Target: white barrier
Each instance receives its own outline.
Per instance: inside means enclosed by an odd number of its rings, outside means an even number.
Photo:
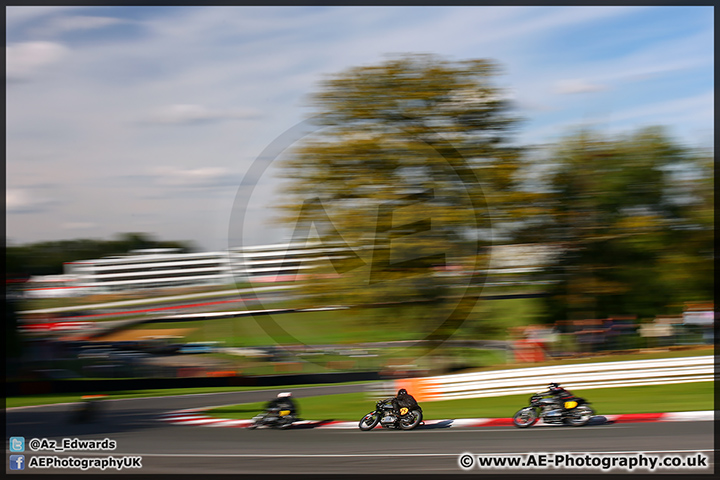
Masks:
[[[377,392],[392,395],[400,388],[405,388],[420,401],[428,401],[486,397],[534,393],[545,389],[550,382],[556,382],[572,390],[591,388],[603,388],[714,381],[714,356],[691,357],[579,364],[497,370],[493,371],[397,380],[384,385],[383,392]]]

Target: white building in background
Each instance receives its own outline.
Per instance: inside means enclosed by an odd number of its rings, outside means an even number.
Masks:
[[[149,249],[132,251],[125,255],[66,263],[62,294],[124,293],[152,289],[163,289],[177,287],[186,287],[234,285],[239,282],[266,282],[289,281],[301,278],[320,263],[350,257],[346,248],[325,245],[318,243],[286,243],[232,248],[227,251],[195,253],[180,253],[178,249]],[[491,247],[492,256],[490,268],[487,272],[493,277],[504,277],[509,274],[520,275],[535,271],[557,252],[552,247],[529,245],[507,245]],[[34,293],[38,297],[53,294],[39,290]],[[58,290],[54,295],[61,295]]]
[[[217,285],[231,285],[237,282],[269,282],[291,280],[313,268],[318,262],[343,255],[341,249],[322,247],[318,244],[274,244],[248,247],[240,247],[221,252],[181,253],[176,249],[152,249],[133,251],[126,255],[65,263],[66,277],[75,279],[74,285],[81,287],[84,293],[117,293],[152,289]]]
[[[550,280],[531,280],[531,275],[541,271],[555,260],[562,251],[561,247],[551,244],[510,244],[508,245],[495,245],[490,248],[491,256],[489,266],[485,271],[488,275],[485,286],[494,286],[527,285],[541,283],[546,283]]]
[[[551,244],[512,244],[508,245],[497,245],[491,247],[491,258],[488,273],[529,273],[538,271],[549,263],[561,252],[560,248]]]
[[[236,272],[249,281],[274,281],[293,280],[297,277],[307,273],[321,262],[336,258],[347,258],[345,249],[338,247],[328,247],[318,243],[287,243],[236,248],[230,250]]]
[[[164,288],[231,284],[233,279],[230,255],[226,252],[179,253],[177,249],[149,249],[131,252],[127,255],[109,257],[98,259],[65,263],[65,274],[76,276],[78,284],[91,293],[113,293]]]

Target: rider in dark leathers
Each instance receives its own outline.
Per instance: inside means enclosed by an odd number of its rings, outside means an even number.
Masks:
[[[575,397],[571,392],[559,386],[559,384],[553,382],[548,385],[548,390],[544,392],[540,392],[539,395],[546,397],[548,396],[553,398],[557,404],[557,408],[561,409],[563,414],[568,411],[565,407],[565,403]]]
[[[408,393],[406,389],[402,388],[398,392],[397,396],[393,398],[392,403],[395,410],[398,414],[401,414],[401,408],[406,407],[410,411],[414,409],[418,408],[418,404],[414,397]]]
[[[298,408],[290,392],[283,392],[278,394],[276,398],[267,403],[266,407],[266,411],[269,411],[273,408],[279,408],[280,411],[285,410],[290,410],[291,414],[297,416]]]

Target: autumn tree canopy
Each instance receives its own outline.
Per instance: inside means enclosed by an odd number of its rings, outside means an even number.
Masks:
[[[481,247],[490,240],[480,234],[496,222],[521,216],[521,206],[528,205],[528,193],[521,191],[515,173],[521,166],[521,151],[511,138],[517,123],[508,96],[496,83],[499,66],[490,60],[449,61],[432,55],[407,55],[375,65],[356,67],[327,78],[310,100],[317,130],[302,141],[282,164],[282,174],[287,180],[281,220],[304,232],[314,225],[323,244],[347,246],[352,251],[343,262],[329,263],[304,285],[314,302],[353,304],[424,301],[434,302],[434,308],[426,307],[427,318],[447,318],[458,304],[440,299],[463,293],[459,288],[487,265]],[[463,271],[466,275],[448,275]]]
[[[563,249],[557,264],[551,266],[560,280],[547,299],[548,319],[601,318],[616,315],[635,315],[639,318],[652,318],[657,314],[680,313],[684,302],[712,299],[714,262],[713,193],[712,157],[679,144],[661,127],[648,127],[628,134],[611,136],[589,131],[582,131],[569,136],[554,146],[550,157],[555,167],[549,176],[550,194],[540,206],[545,210],[544,221],[536,224],[525,238],[537,242],[557,245]]]

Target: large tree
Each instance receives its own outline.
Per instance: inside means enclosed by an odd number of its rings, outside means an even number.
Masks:
[[[713,198],[711,157],[678,144],[661,127],[649,127],[627,135],[606,136],[590,131],[581,131],[556,144],[551,157],[555,167],[550,176],[550,199],[543,204],[546,223],[538,225],[527,236],[539,242],[554,243],[563,251],[554,267],[559,280],[547,302],[549,320],[605,317],[620,314],[649,318],[665,313],[679,313],[685,301],[711,299],[713,290]]]
[[[384,304],[398,302],[426,302],[423,308],[398,308],[396,320],[412,315],[415,320],[426,322],[426,330],[442,337],[457,327],[475,303],[471,298],[460,301],[467,285],[486,265],[487,257],[481,248],[491,241],[487,233],[495,222],[509,221],[521,215],[531,195],[522,191],[516,174],[521,165],[521,149],[512,143],[512,134],[518,120],[512,113],[509,98],[495,82],[499,66],[488,60],[449,61],[432,55],[405,55],[375,65],[352,68],[327,78],[312,98],[313,118],[318,129],[299,144],[282,164],[282,175],[289,180],[285,193],[290,197],[281,207],[283,223],[296,225],[296,232],[308,232],[314,224],[324,245],[347,246],[344,260],[337,259],[314,271],[313,278],[305,283],[304,292],[311,302],[322,304]]]

